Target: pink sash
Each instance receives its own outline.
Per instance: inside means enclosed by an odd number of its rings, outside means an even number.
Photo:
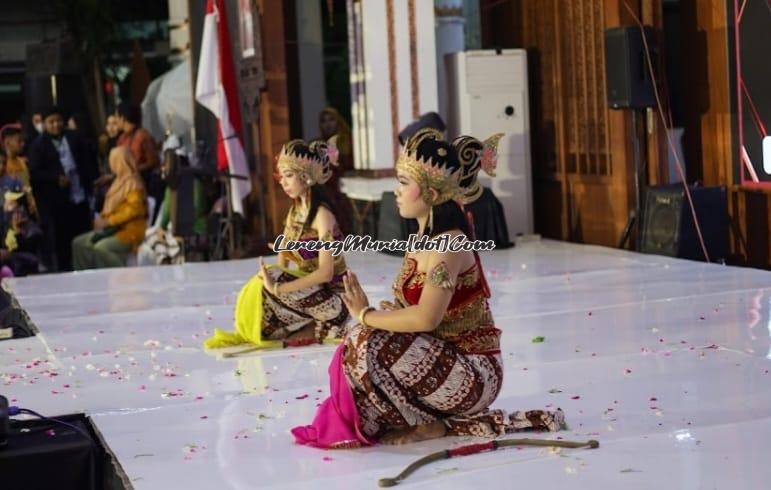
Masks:
[[[330,363],[328,371],[330,382],[330,395],[319,407],[311,425],[294,427],[291,431],[295,438],[295,443],[327,449],[353,448],[375,444],[362,435],[359,416],[352,392],[344,373],[342,360],[345,345],[341,344],[337,348]]]

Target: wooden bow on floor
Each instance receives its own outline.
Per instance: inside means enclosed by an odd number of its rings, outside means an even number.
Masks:
[[[465,456],[490,451],[494,451],[501,447],[520,446],[525,445],[547,447],[582,448],[587,448],[594,449],[599,447],[599,443],[596,439],[583,442],[556,440],[530,439],[503,439],[501,440],[495,440],[485,443],[474,444],[463,446],[457,448],[445,450],[430,454],[412,463],[394,478],[383,478],[379,480],[379,487],[389,487],[397,485],[418,469],[431,463],[460,456]]]

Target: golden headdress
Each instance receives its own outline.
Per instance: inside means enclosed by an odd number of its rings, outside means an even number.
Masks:
[[[429,128],[423,128],[411,137],[407,141],[396,163],[396,169],[417,182],[421,189],[421,195],[426,203],[433,206],[461,197],[462,192],[459,182],[461,174],[461,168],[457,161],[456,150],[448,143],[443,140],[442,133],[435,129]],[[438,195],[434,201],[429,189],[434,189]],[[421,152],[422,156],[418,156],[418,149],[422,145]]]
[[[320,140],[314,141],[309,144],[299,138],[285,144],[277,159],[277,166],[279,170],[289,170],[305,176],[307,185],[325,184],[331,176],[333,171],[332,166],[338,166],[339,150],[332,144]]]
[[[495,176],[498,154],[497,155],[498,145],[504,133],[496,133],[482,142],[471,136],[460,136],[454,139],[452,143],[456,150],[462,167],[460,180],[460,184],[463,190],[462,203],[466,205],[476,201],[482,194],[483,190],[477,178],[479,171],[482,170],[490,176]]]

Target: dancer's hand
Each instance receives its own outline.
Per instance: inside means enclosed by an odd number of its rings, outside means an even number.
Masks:
[[[382,300],[379,304],[380,309],[387,311],[393,311],[395,310],[400,309],[400,306],[393,302],[386,300]]]
[[[258,269],[257,276],[262,279],[266,274],[266,267],[264,263],[264,259],[261,255],[258,259]]]
[[[272,276],[268,273],[266,265],[265,265],[262,256],[259,260],[260,267],[260,271],[257,275],[262,278],[263,282],[263,288],[269,291],[273,292],[274,282]]]
[[[343,276],[343,280],[345,291],[342,295],[342,299],[346,306],[350,314],[354,318],[358,318],[360,311],[369,306],[369,302],[365,292],[364,292],[359,283],[357,278],[353,272],[349,271]]]

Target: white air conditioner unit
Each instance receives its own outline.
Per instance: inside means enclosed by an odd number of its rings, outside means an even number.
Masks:
[[[533,234],[533,209],[527,65],[526,50],[513,49],[500,51],[490,50],[479,50],[446,54],[448,89],[448,137],[453,138],[462,134],[470,135],[482,140],[496,133],[505,133],[499,144],[499,157],[496,177],[492,178],[480,171],[480,183],[491,190],[503,205],[509,234],[513,240],[517,234]]]

